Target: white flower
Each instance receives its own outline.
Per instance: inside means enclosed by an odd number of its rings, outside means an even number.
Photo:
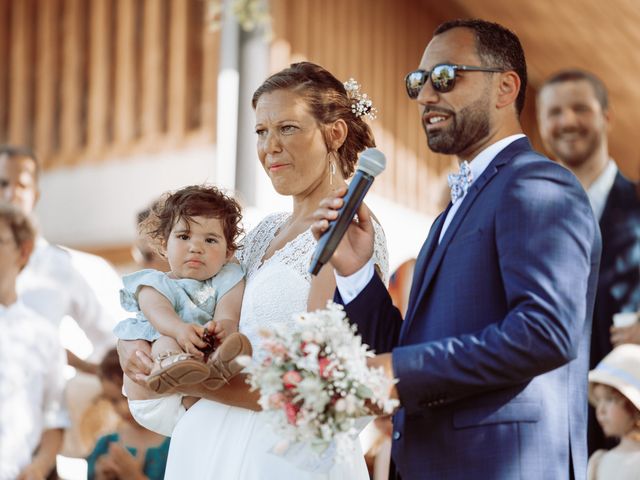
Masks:
[[[325,390],[325,386],[323,381],[317,377],[306,377],[297,385],[298,397],[295,397],[303,400],[306,407],[315,412],[322,412],[330,401],[330,397]]]
[[[366,364],[367,357],[372,356],[355,332],[355,327],[350,325],[341,306],[329,302],[326,309],[297,315],[291,324],[283,322],[262,333],[271,355],[260,362],[254,361],[246,368],[252,388],[260,390],[260,404],[284,442],[307,442],[318,453],[335,455],[336,461],[347,458],[346,453],[352,451],[356,436],[354,427],[356,418],[372,414],[366,405],[371,402],[387,413],[392,413],[398,401],[388,399],[390,383],[381,369],[369,369]]]
[[[351,77],[348,81],[343,84],[347,94],[347,97],[352,100],[351,112],[357,117],[365,116],[370,120],[374,120],[377,115],[377,108],[373,107],[373,103],[368,97],[366,93],[360,93],[360,84]]]

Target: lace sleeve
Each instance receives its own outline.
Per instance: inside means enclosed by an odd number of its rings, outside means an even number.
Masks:
[[[385,285],[388,286],[389,280],[389,263],[386,236],[382,227],[375,219],[373,222],[375,234],[374,237],[374,249],[373,258],[376,269]]]

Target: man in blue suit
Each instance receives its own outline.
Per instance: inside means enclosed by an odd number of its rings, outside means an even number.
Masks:
[[[527,78],[524,54],[518,38],[502,26],[480,20],[458,20],[439,25],[423,56],[419,68],[406,77],[408,95],[417,100],[429,146],[435,152],[455,155],[461,164],[461,175],[452,177],[452,202],[435,221],[417,260],[407,313],[404,322],[372,266],[373,230],[367,208],[362,206],[331,261],[337,272],[338,296],[365,341],[379,353],[371,362],[399,380],[392,392],[402,405],[395,416],[392,453],[396,479],[584,479],[586,475],[587,374],[592,311],[600,252],[600,236],[588,199],[573,173],[533,151],[520,126],[519,115],[523,105]],[[320,203],[312,229],[317,238],[324,231],[342,203],[343,190]]]
[[[615,344],[629,342],[640,343],[640,323],[625,327],[613,327],[612,317],[619,312],[635,312],[640,306],[640,205],[634,184],[621,174],[608,152],[609,105],[607,90],[602,81],[590,72],[579,70],[564,70],[553,75],[544,82],[537,95],[538,124],[541,137],[548,151],[562,164],[572,171],[586,190],[595,215],[598,219],[602,237],[602,253],[592,327],[590,365],[591,370],[610,352]],[[596,420],[594,408],[589,408],[588,441],[589,452],[613,446],[611,441],[606,441],[601,428]]]

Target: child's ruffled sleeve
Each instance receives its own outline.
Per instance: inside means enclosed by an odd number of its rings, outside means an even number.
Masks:
[[[229,262],[224,265],[218,274],[207,281],[210,282],[211,286],[215,288],[217,292],[217,301],[220,301],[221,298],[244,278],[244,270],[240,264]]]
[[[131,312],[136,312],[141,311],[138,302],[138,294],[141,287],[148,286],[153,288],[168,299],[175,308],[175,295],[174,291],[175,287],[165,273],[156,270],[146,269],[122,277],[124,288],[120,290],[120,303],[125,310]]]

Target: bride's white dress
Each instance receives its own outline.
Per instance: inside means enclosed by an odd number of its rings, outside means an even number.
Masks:
[[[280,440],[273,432],[263,413],[225,405],[202,399],[190,408],[179,421],[173,432],[165,479],[177,480],[218,479],[224,480],[293,479],[299,480],[332,479],[356,480],[369,478],[362,453],[359,448],[351,462],[336,463],[328,473],[314,473],[299,468],[286,459],[269,451]],[[247,235],[244,245],[238,256],[246,271],[246,283],[239,330],[249,337],[254,348],[254,359],[262,356],[260,330],[275,323],[292,322],[292,315],[306,310],[311,278],[307,271],[316,243],[308,229],[262,263],[265,252],[279,229],[289,219],[289,214],[274,214],[267,217]],[[388,274],[388,264],[386,244],[381,228],[376,223],[375,261],[386,282]]]

